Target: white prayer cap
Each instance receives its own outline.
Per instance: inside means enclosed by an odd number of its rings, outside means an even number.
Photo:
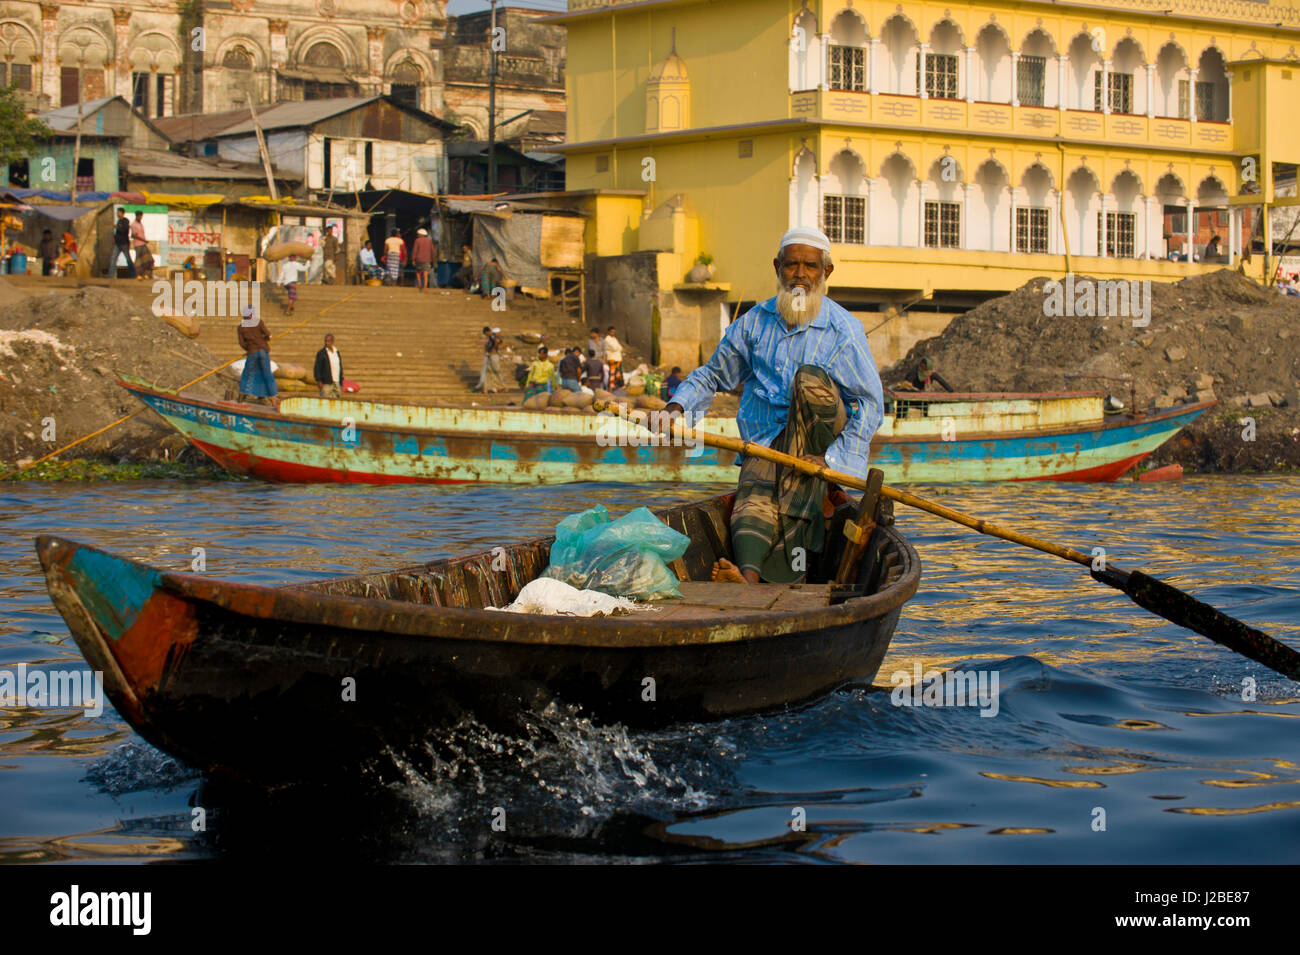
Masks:
[[[417,230],[417,235],[428,235],[428,230],[421,228]]]
[[[827,252],[831,251],[830,242],[825,233],[814,227],[799,226],[788,230],[782,237],[778,249],[783,249],[790,245],[804,245]]]
[[[242,317],[249,318],[253,316],[254,312],[254,307],[250,304],[243,307],[241,311]]]

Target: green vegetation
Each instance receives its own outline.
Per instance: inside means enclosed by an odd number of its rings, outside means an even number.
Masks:
[[[198,462],[157,460],[121,464],[98,460],[74,459],[65,461],[48,461],[8,478],[10,482],[33,481],[128,481],[162,479],[198,480],[209,481],[247,480],[231,474],[208,460]]]
[[[15,89],[8,86],[0,86],[0,164],[5,164],[34,155],[40,150],[39,142],[53,137],[53,131],[43,122],[38,119],[29,119]]]

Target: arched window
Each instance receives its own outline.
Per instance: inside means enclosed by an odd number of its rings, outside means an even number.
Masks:
[[[944,156],[932,163],[927,180],[933,185],[932,193],[938,198],[924,200],[924,246],[932,248],[961,248],[962,220],[961,185],[962,171],[954,157]]]
[[[308,49],[304,57],[304,63],[309,66],[341,70],[344,68],[344,57],[337,47],[327,42],[317,42]]]
[[[895,14],[885,24],[881,32],[881,39],[886,51],[886,61],[889,78],[887,92],[899,94],[917,94],[919,90],[915,83],[915,70],[911,68],[919,53],[919,38],[913,23],[904,14]]]
[[[878,192],[886,192],[893,201],[894,223],[893,238],[895,246],[920,245],[920,236],[916,234],[917,208],[912,199],[913,195],[919,195],[919,185],[916,168],[910,159],[900,152],[894,152],[881,165],[882,188]],[[882,220],[888,207],[882,203]]]
[[[1080,254],[1089,254],[1086,250],[1093,249],[1093,254],[1097,254],[1098,245],[1095,213],[1098,205],[1097,198],[1100,191],[1100,184],[1092,170],[1081,166],[1074,171],[1067,180],[1065,192],[1073,213],[1069,218],[1071,222],[1073,234],[1070,238],[1070,244],[1080,250]]]
[[[833,243],[854,244],[866,244],[866,231],[865,164],[858,154],[849,149],[843,149],[832,158],[823,201],[823,229]]]
[[[1009,251],[1011,243],[1003,228],[1009,220],[1010,196],[1010,178],[1008,172],[997,160],[991,158],[985,160],[976,171],[974,196],[977,201],[973,202],[971,230],[972,245],[977,235],[982,243],[979,247],[992,251]],[[980,228],[976,229],[974,221],[978,215]]]
[[[925,76],[921,76],[921,54],[917,54],[917,88],[921,90],[923,81],[926,95],[931,98],[958,99],[958,51],[962,49],[963,41],[960,30],[952,21],[942,20],[933,28],[930,39],[930,49],[925,57]]]
[[[1124,169],[1112,182],[1111,191],[1116,201],[1116,209],[1098,213],[1099,254],[1109,257],[1134,258],[1137,254],[1137,206],[1141,191],[1141,182],[1133,172]]]
[[[1138,43],[1128,36],[1116,45],[1108,75],[1108,88],[1103,91],[1102,72],[1095,73],[1094,86],[1094,105],[1097,110],[1103,110],[1108,106],[1109,112],[1126,114],[1145,113],[1145,85],[1140,85],[1141,97],[1135,96],[1134,74],[1143,64],[1142,50]]]
[[[1047,69],[1049,58],[1055,56],[1055,49],[1051,37],[1041,29],[1036,29],[1027,36],[1022,46],[1018,60],[1017,75],[1012,79],[1017,85],[1018,102],[1022,106],[1045,106],[1050,102],[1058,102],[1061,92],[1055,88],[1058,84],[1059,71]]]
[[[1179,45],[1171,41],[1163,46],[1157,55],[1156,64],[1156,89],[1154,93],[1157,103],[1156,116],[1188,118],[1190,114],[1189,76],[1186,56]]]
[[[828,82],[830,89],[865,91],[867,87],[865,46],[868,41],[865,24],[855,11],[844,10],[832,22]]]
[[[1086,33],[1078,33],[1069,46],[1070,85],[1072,89],[1067,99],[1066,108],[1102,110],[1102,103],[1097,93],[1099,81],[1093,77],[1100,74],[1102,69],[1101,55],[1094,49],[1094,38]]]
[[[795,157],[791,186],[790,209],[790,227],[817,225],[817,171],[816,156],[804,145]]]
[[[975,44],[979,66],[976,75],[967,79],[972,85],[973,98],[985,102],[1011,102],[1010,49],[1006,36],[998,25],[991,23],[983,27],[977,35]]]
[[[1218,49],[1211,47],[1205,50],[1199,58],[1195,93],[1196,119],[1200,121],[1227,121],[1228,84],[1224,58]]]
[[[226,52],[221,63],[224,68],[237,70],[253,70],[254,62],[251,52],[240,46],[236,46]]]
[[[1015,237],[1014,251],[1033,254],[1046,254],[1050,250],[1052,174],[1042,163],[1034,163],[1025,172],[1020,182],[1028,203],[1016,206]]]
[[[395,101],[400,102],[418,109],[421,105],[419,96],[422,75],[418,67],[413,62],[406,60],[393,70],[390,90],[390,94]]]
[[[789,87],[792,91],[809,90],[817,88],[820,82],[820,68],[822,61],[821,40],[818,34],[818,23],[816,15],[805,6],[795,18],[790,39],[790,70]]]

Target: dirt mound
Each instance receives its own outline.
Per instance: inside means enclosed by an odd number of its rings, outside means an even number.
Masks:
[[[144,406],[116,383],[116,373],[137,375],[164,387],[179,387],[222,363],[203,345],[186,337],[119,292],[96,287],[29,295],[0,311],[0,459],[4,471],[41,456]],[[152,411],[148,411],[76,447],[72,455],[118,461],[137,461],[177,454],[186,443]],[[221,372],[188,389],[200,395],[219,398],[236,379],[228,372]]]
[[[1300,467],[1300,442],[1294,429],[1300,424],[1300,298],[1280,294],[1227,269],[1171,283],[1151,283],[1149,300],[1140,291],[1123,314],[1116,314],[1116,300],[1096,293],[1106,286],[1092,285],[1092,308],[1087,304],[1090,277],[1076,276],[1058,292],[1046,277],[1036,279],[955,319],[941,335],[917,343],[904,359],[881,372],[887,387],[903,380],[927,356],[947,382],[958,391],[1019,391],[1102,390],[1130,403],[1129,385],[1104,378],[1135,377],[1137,408],[1148,409],[1213,397],[1220,402],[1150,461],[1208,470],[1267,470]],[[1242,420],[1255,419],[1253,432]]]

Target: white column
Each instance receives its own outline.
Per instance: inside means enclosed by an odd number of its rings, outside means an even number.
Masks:
[[[1196,92],[1197,78],[1199,71],[1198,69],[1189,69],[1189,118],[1192,123],[1197,122],[1197,99]]]
[[[1106,235],[1107,231],[1106,208],[1106,192],[1099,193],[1100,201],[1100,213],[1098,221],[1096,256],[1103,257],[1106,255]]]
[[[965,99],[968,105],[973,103],[975,92],[975,79],[976,75],[974,67],[976,48],[967,46],[965,50]]]
[[[1229,123],[1233,122],[1232,109],[1233,96],[1232,91],[1232,74],[1229,70],[1226,75],[1226,94],[1227,98],[1226,111],[1226,121]]]
[[[1011,56],[1010,103],[1013,107],[1019,107],[1020,103],[1018,97],[1018,67],[1020,56],[1019,51],[1012,51]]]
[[[865,180],[866,188],[866,204],[864,228],[864,238],[865,244],[869,247],[873,245],[872,226],[872,221],[874,213],[874,180],[869,177]]]
[[[1057,106],[1059,111],[1065,111],[1067,107],[1068,94],[1067,90],[1068,56],[1064,55],[1058,55],[1058,102]]]
[[[828,89],[830,45],[831,38],[830,34],[822,34],[820,38],[820,52],[821,52],[819,68],[820,74],[818,88],[823,91]]]
[[[1195,229],[1195,202],[1191,199],[1186,200],[1187,220],[1187,243],[1186,247],[1187,259],[1191,263],[1195,251],[1194,247]]]
[[[919,50],[919,61],[918,90],[919,96],[923,99],[928,99],[927,85],[926,80],[926,72],[929,46],[929,42],[921,42]]]
[[[925,180],[918,180],[918,227],[917,248],[925,248]]]
[[[821,175],[816,176],[817,207],[815,215],[815,219],[818,228],[824,230],[825,224],[823,220],[824,216],[824,197],[823,193],[824,185],[824,181]]]
[[[962,187],[962,248],[969,250],[974,248],[971,240],[970,219],[970,201],[971,193],[974,187],[974,183],[964,183]]]
[[[1155,105],[1154,88],[1154,81],[1156,66],[1155,64],[1145,64],[1146,78],[1146,114],[1149,119],[1153,119],[1155,116],[1154,103]]]
[[[1111,111],[1109,92],[1109,79],[1111,64],[1111,60],[1104,60],[1102,64],[1102,81],[1101,85],[1103,114],[1109,114]]]
[[[1134,213],[1137,221],[1135,225],[1135,237],[1134,258],[1145,258],[1146,239],[1149,223],[1144,215]],[[1139,209],[1145,210],[1145,200],[1137,199]]]
[[[1016,214],[1017,208],[1016,189],[1014,185],[1009,188],[1010,208],[1010,219],[1009,242],[1008,251],[1014,254],[1017,250],[1016,237]]]
[[[1061,233],[1061,208],[1062,198],[1060,189],[1053,191],[1049,204],[1050,213],[1048,253],[1053,254],[1061,254],[1064,247],[1063,235]]]
[[[876,74],[877,66],[877,50],[880,44],[880,38],[871,38],[869,42],[868,59],[868,88],[871,94],[878,94],[879,92]]]
[[[1237,241],[1238,207],[1229,207],[1228,246],[1229,266],[1235,265],[1237,252]]]

